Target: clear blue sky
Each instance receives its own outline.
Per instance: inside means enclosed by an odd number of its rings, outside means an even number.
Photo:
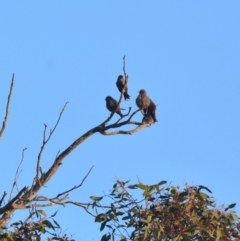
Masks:
[[[123,135],[110,136],[94,135],[80,146],[65,159],[59,171],[40,193],[44,195],[57,194],[79,183],[92,165],[94,169],[82,188],[72,193],[71,199],[87,202],[90,195],[100,195],[111,188],[115,177],[125,180],[131,179],[133,184],[137,182],[137,176],[145,183],[151,184],[163,180],[171,181],[175,185],[183,186],[185,182],[196,185],[204,185],[211,189],[218,205],[237,202],[236,211],[240,216],[240,197],[239,193],[240,173],[240,21],[240,1],[100,1],[53,1],[0,1],[0,121],[3,117],[12,74],[15,73],[15,83],[7,128],[0,144],[1,193],[5,190],[9,192],[14,178],[16,168],[21,158],[22,149],[27,147],[18,188],[30,185],[35,172],[37,156],[42,141],[43,123],[53,126],[64,103],[69,102],[61,121],[42,158],[42,167],[45,172],[53,161],[58,150],[62,151],[88,129],[101,123],[110,114],[105,107],[105,98],[108,94],[118,99],[119,93],[115,85],[117,76],[122,73],[122,57],[126,54],[126,68],[129,75],[129,93],[132,100],[122,103],[122,108],[135,107],[135,99],[140,89],[145,88],[149,95],[158,106],[157,113],[158,123],[151,127],[131,136]],[[68,234],[73,234],[76,240],[98,240],[102,234],[97,223],[80,208],[69,206],[60,210],[56,218]],[[133,118],[138,121],[142,118],[140,113]],[[55,209],[48,209],[50,215]]]

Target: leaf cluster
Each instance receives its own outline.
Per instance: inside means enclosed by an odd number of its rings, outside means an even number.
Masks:
[[[176,241],[184,240],[189,241],[217,241],[240,240],[240,225],[239,218],[232,209],[236,204],[231,204],[226,207],[217,207],[214,199],[207,194],[212,192],[205,186],[189,186],[186,184],[183,190],[178,187],[167,185],[166,180],[153,185],[146,185],[140,182],[134,185],[127,185],[128,182],[124,182],[117,180],[111,192],[103,197],[99,197],[99,200],[103,198],[110,198],[110,206],[95,217],[95,221],[101,223],[100,230],[109,230],[102,237],[102,241],[114,240],[155,241],[163,240]],[[143,198],[140,200],[136,199],[132,192],[136,190],[141,190]]]
[[[47,215],[44,211],[39,209],[32,212],[28,219],[24,221],[20,221],[12,223],[9,228],[5,227],[0,227],[0,240],[3,241],[38,241],[46,239],[50,241],[52,240],[67,241],[75,241],[66,235],[61,233],[61,228],[57,221],[53,219],[57,212],[56,212],[48,218]]]

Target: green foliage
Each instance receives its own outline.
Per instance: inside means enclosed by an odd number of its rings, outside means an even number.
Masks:
[[[9,228],[4,227],[0,227],[0,241],[34,241],[47,240],[52,241],[50,240],[69,241],[75,241],[70,238],[65,234],[58,234],[61,232],[61,228],[57,221],[52,218],[57,214],[55,212],[51,217],[47,218],[47,214],[42,210],[36,210],[33,212],[31,212],[30,216],[24,222],[22,221],[12,223]]]
[[[109,239],[122,241],[127,240],[141,241],[146,240],[160,241],[161,240],[178,241],[182,240],[187,241],[191,241],[195,240],[202,241],[217,241],[240,240],[240,220],[234,211],[230,211],[236,204],[231,204],[227,207],[216,207],[215,200],[206,193],[212,193],[206,186],[188,186],[187,184],[183,190],[173,186],[167,186],[165,180],[154,185],[145,185],[139,181],[138,184],[130,185],[125,185],[129,182],[116,181],[110,194],[105,196],[103,201],[110,197],[110,206],[104,206],[95,200],[94,206],[101,208],[101,213],[96,216],[95,221],[101,223],[100,231],[108,229],[108,232],[103,235],[101,241],[108,241]],[[139,201],[129,192],[135,192],[135,189],[142,192],[143,199]],[[103,206],[105,213],[102,212]]]

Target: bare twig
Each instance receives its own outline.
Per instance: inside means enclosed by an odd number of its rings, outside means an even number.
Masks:
[[[55,161],[58,156],[60,152],[60,150],[59,150],[56,155],[55,159]]]
[[[30,211],[30,212],[29,216],[25,219],[24,223],[25,225],[28,221],[29,220],[33,217],[32,216],[36,214],[38,212],[36,211]]]
[[[139,110],[134,111],[127,121],[130,121],[135,114],[142,109],[137,109]]]
[[[90,212],[88,210],[86,206],[88,205],[86,204],[82,205],[81,203],[74,201],[58,202],[54,201],[56,202],[51,202],[44,204],[34,204],[34,207],[37,208],[49,207],[53,206],[53,203],[59,205],[66,206],[68,204],[72,204],[76,206],[78,206],[84,209],[86,209],[84,210],[92,216],[95,217],[97,217]],[[26,205],[26,208],[30,208],[32,207],[28,205],[27,207]],[[108,207],[104,207],[106,208],[110,208],[110,206]]]
[[[62,206],[62,202],[67,199],[68,199],[68,193],[82,186],[84,182],[92,170],[94,166],[92,166],[79,185],[75,186],[72,188],[64,192],[57,195],[56,197],[50,198],[43,196],[36,196],[31,200],[32,202],[35,201],[49,201],[56,204],[61,204]],[[64,197],[60,198],[59,197],[63,195],[65,195]],[[28,208],[31,206],[26,206],[26,208]]]
[[[121,117],[120,118],[115,124],[119,123],[121,120],[122,119],[130,114],[131,111],[131,107],[129,107],[129,109],[128,113],[124,115]]]
[[[67,204],[71,204],[79,206],[85,209],[85,210],[89,207],[96,207],[106,209],[108,209],[112,207],[107,205],[102,205],[95,202],[91,203],[86,203],[75,201],[70,200],[66,201],[63,200],[65,200],[69,197],[67,195],[62,198],[58,200],[54,200],[47,198],[49,197],[40,196],[36,198],[34,198],[34,201],[48,201],[48,203],[42,204],[36,204],[26,205],[25,208],[34,208],[54,206],[52,205],[54,204],[66,206]],[[133,204],[141,203],[143,200],[138,201],[134,200],[130,201],[132,202],[122,205],[122,204],[118,207],[115,208],[121,208],[121,209]],[[108,197],[112,199],[113,198],[108,195],[105,195]]]
[[[100,130],[100,132],[105,131],[109,129],[121,127],[121,126],[130,124],[139,125],[143,125],[143,123],[141,122],[131,121],[132,116],[136,114],[139,110],[136,111],[130,116],[128,120],[120,122],[120,123],[111,124],[107,126],[106,126]]]
[[[94,166],[92,166],[81,182],[79,185],[75,186],[72,188],[64,192],[57,195],[56,198],[58,198],[63,195],[68,193],[82,186],[82,185],[92,170]]]
[[[36,180],[34,181],[38,181],[39,179],[39,172],[41,172],[40,163],[42,153],[45,146],[46,142],[45,143],[46,133],[47,126],[48,125],[44,124],[43,138],[43,142],[39,153],[38,156],[37,166],[36,175]]]
[[[4,190],[4,192],[3,195],[0,201],[0,208],[4,199],[7,194]]]
[[[107,125],[109,126],[104,126],[102,130],[99,132],[103,135],[111,135],[122,134],[126,134],[130,135],[143,129],[152,125],[152,123],[149,123],[145,124],[141,122],[139,122],[131,121],[132,117],[139,111],[142,109],[137,109],[137,110],[133,112],[129,118],[125,121],[119,123],[119,121],[123,118],[121,117],[115,124]],[[106,132],[106,130],[114,128],[117,128],[127,124],[131,124],[138,125],[136,128],[128,131],[119,130],[114,132]],[[129,112],[124,116],[128,116],[131,110],[131,106],[129,109]]]
[[[13,88],[14,84],[14,73],[12,76],[12,79],[9,93],[8,98],[6,109],[6,112],[5,117],[3,122],[2,127],[0,131],[0,140],[4,132],[8,118],[9,112],[9,106],[11,98]]]
[[[50,139],[56,128],[61,118],[63,111],[64,113],[65,108],[68,103],[69,102],[66,102],[60,113],[57,121],[53,129],[54,130],[50,130],[50,133],[47,139],[46,138],[46,130],[47,126],[48,125],[44,124],[43,141],[40,151],[38,155],[37,165],[36,172],[36,182],[40,181],[39,180],[40,164],[41,156],[45,146]]]
[[[15,186],[17,187],[17,181],[19,177],[20,173],[19,174],[19,169],[24,159],[24,153],[27,148],[24,148],[22,151],[22,157],[17,169],[16,172],[12,188],[10,194],[9,201],[11,200],[12,194],[13,191]],[[18,189],[17,190],[18,192]]]
[[[59,115],[59,117],[52,131],[51,129],[50,132],[48,139],[46,140],[46,144],[48,142],[51,137],[51,136],[55,130],[61,118],[63,112],[64,112],[66,105],[67,107],[68,102],[66,102]]]
[[[42,207],[40,208],[45,207],[51,207],[55,204],[63,206],[65,206],[63,203],[59,202],[60,203],[54,202],[51,201],[51,202],[43,204],[39,204],[27,205],[23,208],[26,209],[32,208],[33,205],[35,208],[39,208]]]
[[[139,125],[143,125],[143,123],[141,122],[137,122],[131,121],[132,117],[139,111],[141,110],[139,109],[137,109],[137,110],[133,112],[129,118],[125,121],[119,123],[119,121],[123,118],[121,117],[116,123],[106,126],[102,127],[102,130],[100,130],[101,135],[102,134],[107,130],[112,128],[116,128],[120,127],[124,125],[131,124]],[[130,114],[131,108],[130,106],[129,111],[126,115],[123,116],[128,116]],[[128,133],[121,133],[122,134],[130,134]],[[116,134],[120,134],[120,133],[116,133]],[[113,133],[112,135],[114,135]]]
[[[104,135],[109,135],[124,134],[128,134],[130,135],[143,129],[147,127],[151,126],[151,123],[148,124],[140,125],[134,129],[132,130],[126,131],[120,130],[113,132],[104,132],[106,131],[99,132]]]
[[[126,60],[125,62],[126,59],[124,54],[123,59],[123,68],[124,76],[127,84],[128,79],[128,75],[126,73],[125,64]]]
[[[53,203],[58,203],[68,199],[69,197],[69,195],[67,194],[61,198],[53,197],[55,198],[50,198],[46,196],[41,196],[43,195],[39,196],[35,196],[34,199],[33,197],[31,201],[34,202],[40,202],[51,201]],[[25,206],[28,207],[30,206]]]

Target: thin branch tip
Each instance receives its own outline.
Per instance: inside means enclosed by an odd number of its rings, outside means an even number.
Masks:
[[[64,111],[66,106],[67,106],[69,102],[67,101],[63,107],[61,111],[62,113]]]
[[[6,111],[2,126],[1,130],[0,131],[0,140],[5,130],[8,118],[9,112],[9,107],[12,94],[12,92],[14,84],[14,74],[13,74],[11,83],[9,93],[6,107]]]

